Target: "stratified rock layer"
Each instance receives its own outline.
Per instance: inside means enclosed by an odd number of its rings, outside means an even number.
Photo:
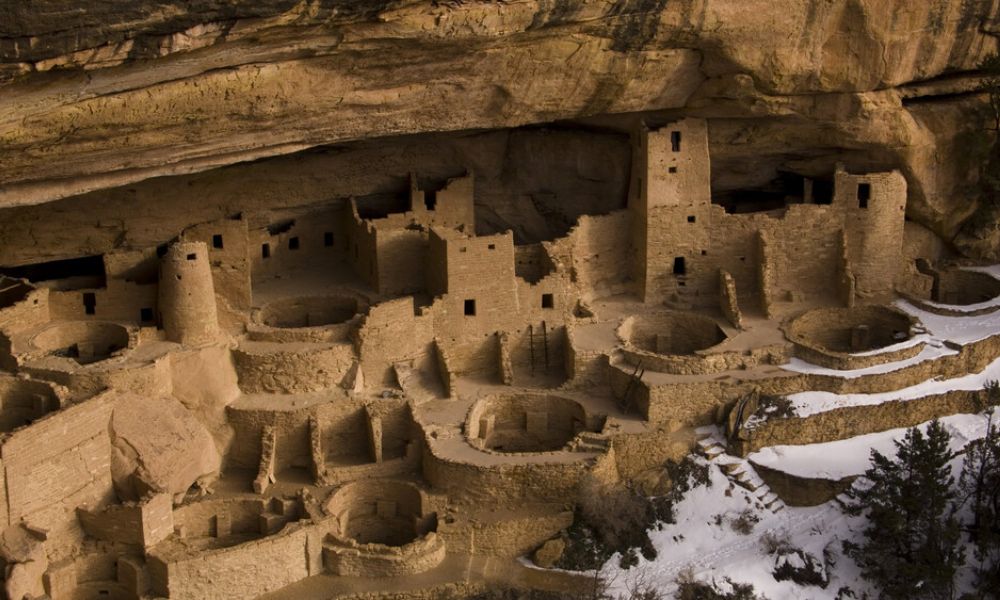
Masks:
[[[959,148],[967,128],[980,128],[968,115],[975,64],[995,48],[996,9],[991,1],[817,0],[768,1],[561,0],[350,2],[339,0],[208,3],[160,3],[155,7],[118,0],[83,9],[19,0],[0,8],[0,71],[5,81],[0,109],[0,206],[36,203],[162,175],[184,173],[350,140],[431,131],[506,127],[607,114],[681,109],[711,118],[718,189],[761,184],[779,169],[829,173],[831,160],[844,159],[860,168],[902,167],[911,185],[910,215],[949,238],[975,207],[968,195],[971,165],[942,156],[941,149]]]

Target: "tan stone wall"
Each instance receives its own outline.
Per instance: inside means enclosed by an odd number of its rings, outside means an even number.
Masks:
[[[248,393],[293,393],[317,391],[341,385],[356,361],[354,347],[350,344],[313,344],[303,347],[299,347],[261,342],[245,343],[233,351],[234,362],[239,379],[240,389]]]
[[[255,223],[248,223],[246,256],[252,266],[252,278],[269,278],[307,266],[321,266],[332,269],[347,269],[343,262],[348,253],[348,227],[350,209],[344,202],[328,206],[314,206],[305,211],[293,211],[287,210],[276,213],[268,212],[249,215]],[[294,219],[294,223],[285,231],[271,235],[266,226],[283,223]],[[333,235],[333,246],[326,246],[326,237],[328,233]],[[289,242],[293,238],[298,238],[298,249],[292,249]],[[263,244],[268,246],[268,259],[263,257]],[[224,238],[224,244],[228,252],[228,238]]]
[[[179,242],[172,245],[161,260],[159,295],[159,306],[163,329],[168,340],[180,343],[196,345],[213,341],[219,333],[217,304],[207,246],[200,242]]]
[[[640,135],[641,152],[646,156],[639,186],[643,200],[637,204],[637,223],[647,230],[646,239],[637,241],[645,244],[644,272],[640,276],[640,295],[646,301],[658,301],[675,295],[681,297],[697,295],[705,279],[701,251],[708,247],[708,223],[711,198],[710,185],[710,162],[707,139],[707,122],[699,119],[684,119],[652,131],[643,131]],[[675,276],[674,271],[675,258],[684,258],[688,275]]]
[[[0,305],[0,332],[11,334],[42,325],[50,320],[50,292],[46,287],[29,291],[23,299],[7,305]]]
[[[138,545],[148,549],[174,532],[173,509],[172,500],[169,494],[158,494],[146,498],[143,502],[111,505],[99,511],[91,511],[84,507],[77,508],[77,513],[84,531],[90,536],[103,541],[117,542]]]
[[[380,303],[371,307],[358,332],[358,346],[361,365],[366,385],[377,386],[393,382],[395,377],[392,367],[393,363],[426,354],[432,351],[431,318],[423,316],[419,317],[414,314],[414,302],[412,297],[405,297]]]
[[[207,247],[217,303],[224,311],[231,312],[249,310],[252,304],[250,246],[247,221],[242,218],[224,219],[195,225],[182,232],[181,239],[185,241],[203,242]],[[242,317],[233,315],[223,321],[239,321]]]
[[[766,467],[751,461],[752,465],[762,479],[772,491],[776,494],[789,506],[816,506],[832,500],[839,494],[847,490],[855,478],[851,477],[840,480],[832,480],[820,477],[812,478],[801,477]]]
[[[71,544],[82,536],[76,516],[76,507],[85,505],[96,509],[112,501],[114,497],[110,467],[111,445],[108,427],[113,400],[110,394],[104,394],[49,415],[34,423],[31,427],[15,431],[3,443],[0,452],[6,485],[8,524],[21,520],[48,530],[53,548]]]
[[[447,540],[448,551],[512,558],[526,554],[571,525],[573,521],[573,513],[565,509],[565,503],[554,505],[525,505],[522,515],[509,515],[493,520],[478,518],[474,520],[459,519],[454,525],[442,524],[438,535]]]
[[[859,298],[867,302],[884,302],[891,298],[895,283],[902,264],[902,250],[904,230],[904,218],[907,196],[906,180],[899,171],[853,175],[838,169],[835,175],[835,193],[834,202],[844,213],[848,255],[851,270],[856,279],[856,292]],[[860,200],[863,193],[861,186],[868,186],[870,197],[864,201]]]
[[[165,560],[154,553],[150,558],[154,593],[177,600],[213,598],[221,600],[250,598],[276,590],[322,571],[320,550],[324,533],[321,527],[294,526],[266,538],[223,549],[199,553],[173,560]]]
[[[631,234],[633,216],[631,211],[622,210],[606,215],[582,216],[567,237],[572,259],[571,266],[576,279],[576,285],[585,299],[596,296],[605,296],[631,291],[634,285],[633,274],[628,266],[632,263],[633,244]],[[553,244],[561,244],[563,240],[558,240]]]
[[[936,418],[959,413],[975,413],[979,411],[981,391],[955,391],[912,400],[884,402],[880,404],[839,408],[802,418],[770,419],[751,429],[741,429],[741,440],[736,446],[737,450],[744,455],[768,446],[790,444],[798,445],[828,442],[898,428],[910,427]]]
[[[496,464],[482,465],[458,462],[436,456],[431,444],[423,458],[423,473],[425,478],[435,489],[447,494],[457,504],[480,504],[490,502],[505,506],[527,501],[556,502],[573,497],[579,479],[588,468],[583,462],[563,463]]]

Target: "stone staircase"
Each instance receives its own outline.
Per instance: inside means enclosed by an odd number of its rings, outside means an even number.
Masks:
[[[698,436],[697,451],[710,462],[719,466],[729,479],[735,484],[747,490],[760,504],[773,513],[778,513],[786,507],[785,503],[775,494],[759,476],[751,464],[747,460],[727,454],[725,441],[717,428],[712,426],[699,428],[696,432]]]

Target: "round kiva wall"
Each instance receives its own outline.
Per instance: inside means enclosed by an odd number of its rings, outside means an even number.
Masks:
[[[501,453],[525,453],[558,451],[566,447],[578,433],[585,431],[599,431],[600,425],[596,419],[589,419],[585,409],[575,400],[551,394],[516,394],[508,395],[490,396],[479,400],[470,411],[466,425],[468,440],[474,447]]]
[[[989,301],[1000,295],[1000,280],[986,273],[961,269],[953,269],[940,272],[932,292],[933,300],[943,304],[966,306]]]
[[[664,355],[690,355],[717,345],[726,340],[727,335],[713,319],[699,314],[680,312],[665,312],[661,313],[629,317],[623,325],[619,333],[625,343],[641,350]]]
[[[422,572],[435,567],[443,561],[446,553],[445,543],[437,534],[437,513],[426,511],[424,494],[415,486],[407,482],[375,479],[346,484],[331,495],[325,505],[326,512],[334,517],[335,523],[323,546],[324,564],[330,572],[340,575],[393,576]]]
[[[69,357],[81,364],[88,364],[107,359],[116,352],[129,346],[129,331],[124,327],[115,323],[91,321],[65,321],[52,323],[32,338],[31,343],[35,348],[51,355]]]
[[[268,303],[262,307],[257,317],[258,322],[269,327],[288,329],[295,328],[316,327],[344,323],[359,313],[359,302],[355,297],[331,295],[325,296],[299,297],[283,299]]]

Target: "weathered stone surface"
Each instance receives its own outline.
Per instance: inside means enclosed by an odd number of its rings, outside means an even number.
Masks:
[[[764,182],[780,167],[829,172],[830,160],[844,157],[869,169],[901,165],[911,182],[913,216],[949,237],[973,206],[956,196],[968,170],[933,176],[934,145],[962,137],[961,99],[930,110],[920,107],[919,98],[967,92],[970,84],[946,81],[913,89],[909,84],[969,70],[995,46],[995,7],[988,1],[816,0],[670,3],[654,0],[559,2],[524,0],[505,2],[431,2],[414,0],[357,4],[330,0],[296,4],[285,1],[146,6],[116,0],[86,11],[19,1],[5,5],[0,34],[0,63],[9,75],[0,107],[0,205],[35,203],[160,175],[183,173],[342,141],[417,132],[510,126],[612,113],[688,108],[732,122],[713,121],[714,142],[731,153],[714,151],[719,190]],[[746,155],[763,157],[724,173]]]
[[[546,541],[542,546],[535,550],[533,557],[535,564],[543,568],[551,568],[561,558],[566,546],[565,542],[562,538],[558,537]]]
[[[178,402],[169,398],[143,398],[125,395],[115,406],[110,425],[112,433],[112,475],[119,497],[124,500],[137,500],[150,490],[164,491],[175,494],[186,492],[199,478],[209,477],[219,472],[220,457],[210,433]]]

